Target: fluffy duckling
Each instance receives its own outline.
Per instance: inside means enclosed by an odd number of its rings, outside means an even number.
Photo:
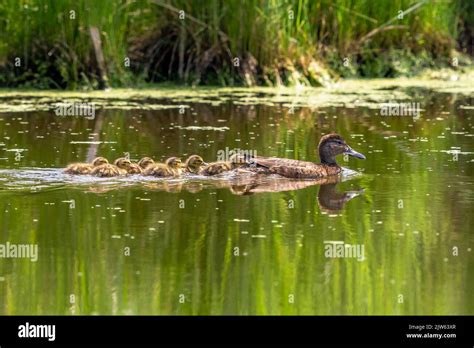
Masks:
[[[200,175],[211,176],[215,175],[238,168],[241,166],[246,165],[247,163],[245,156],[241,154],[237,153],[232,155],[229,159],[229,161],[222,161],[211,163],[204,167],[199,173]]]
[[[194,174],[198,174],[200,170],[204,167],[208,165],[208,164],[203,161],[202,157],[201,157],[197,155],[192,155],[185,161],[184,166],[184,172],[192,173]]]
[[[147,166],[143,173],[143,174],[147,176],[164,177],[175,177],[180,175],[182,171],[181,167],[182,163],[180,159],[176,157],[169,157],[165,162]]]
[[[135,163],[130,163],[130,165],[127,169],[127,173],[130,174],[141,174],[143,171],[139,164]]]
[[[70,164],[65,168],[64,173],[68,174],[72,174],[81,175],[90,174],[95,167],[109,163],[107,159],[103,157],[97,157],[90,163],[76,163]]]
[[[128,169],[131,163],[129,159],[125,158],[119,158],[115,160],[114,165],[108,164],[104,164],[94,168],[90,174],[101,177],[111,177],[115,176],[124,175],[128,173]]]
[[[155,163],[155,161],[149,157],[143,157],[138,163],[138,164],[142,170],[142,171],[148,167],[148,166],[156,164]]]

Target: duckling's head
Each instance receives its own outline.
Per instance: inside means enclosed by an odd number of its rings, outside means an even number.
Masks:
[[[207,165],[199,155],[192,155],[186,160],[185,165],[185,167],[189,168],[192,171],[197,171],[203,165]]]
[[[366,158],[363,154],[359,153],[354,150],[348,145],[346,143],[341,136],[335,133],[331,133],[323,136],[320,141],[318,147],[321,163],[329,165],[337,165],[335,158],[336,155],[343,154],[347,154],[354,157],[361,159],[365,159]]]
[[[155,163],[154,160],[149,157],[143,157],[138,163],[139,166],[143,169],[144,169],[151,165]]]
[[[181,167],[182,163],[180,158],[174,157],[169,157],[165,162],[165,164],[171,168],[175,169],[179,169]]]
[[[132,162],[128,159],[126,158],[119,158],[115,160],[114,165],[118,167],[119,168],[124,169],[128,169],[130,167],[131,163]]]
[[[247,162],[246,156],[240,153],[236,153],[231,156],[230,156],[229,160],[234,168],[239,167],[248,163]]]
[[[92,163],[93,166],[96,167],[103,164],[107,164],[109,163],[107,159],[103,157],[98,157],[94,159]]]

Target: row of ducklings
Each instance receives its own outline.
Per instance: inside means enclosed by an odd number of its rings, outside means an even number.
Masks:
[[[134,163],[126,158],[119,158],[114,161],[114,164],[110,164],[106,158],[102,157],[97,157],[90,163],[74,163],[69,165],[65,168],[64,172],[68,174],[83,175],[87,174],[102,177],[110,177],[131,174],[141,174],[146,176],[165,177],[175,177],[179,176],[184,172],[209,176],[220,174],[240,167],[247,164],[245,157],[239,154],[233,154],[228,161],[222,161],[210,163],[205,163],[201,157],[197,155],[191,155],[183,164],[180,158],[176,157],[170,157],[163,163],[157,163],[149,157],[142,158],[138,163]]]

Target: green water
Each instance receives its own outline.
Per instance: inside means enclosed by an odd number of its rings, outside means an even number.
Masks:
[[[214,314],[417,314],[474,314],[474,244],[473,223],[474,183],[473,114],[470,99],[447,95],[426,95],[419,99],[424,110],[419,118],[379,116],[377,109],[355,108],[290,109],[273,105],[193,104],[181,115],[177,108],[151,111],[108,110],[99,112],[93,121],[78,117],[56,117],[53,112],[0,113],[0,243],[37,244],[39,260],[0,257],[0,314]],[[246,192],[250,186],[215,180],[174,180],[170,182],[136,179],[100,180],[64,176],[58,168],[98,155],[113,159],[128,152],[133,160],[148,155],[160,160],[172,155],[200,154],[207,161],[215,160],[217,151],[236,148],[254,150],[260,155],[316,160],[316,145],[322,134],[338,131],[354,149],[366,155],[366,161],[338,158],[341,165],[361,173],[333,186],[306,183],[299,186],[286,180],[251,187],[256,192]],[[340,241],[364,246],[364,260],[325,257],[325,241]]]

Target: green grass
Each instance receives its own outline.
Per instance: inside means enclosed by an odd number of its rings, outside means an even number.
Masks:
[[[464,34],[463,41],[473,40],[468,30],[472,21],[472,6],[459,0],[434,1],[382,0],[378,1],[362,0],[271,0],[265,1],[249,0],[169,1],[155,0],[133,1],[41,0],[3,0],[0,5],[0,85],[9,87],[21,85],[44,88],[62,88],[97,87],[98,73],[89,32],[89,26],[96,26],[100,29],[108,76],[113,86],[131,86],[140,82],[172,80],[193,84],[212,84],[229,85],[251,83],[263,84],[294,83],[318,84],[318,78],[312,78],[310,70],[311,62],[318,62],[343,76],[392,76],[400,73],[394,66],[399,59],[422,56],[422,65],[449,61],[452,49],[456,48],[460,27]],[[396,15],[413,7],[417,8],[398,19]],[[15,67],[15,58],[21,58],[21,67]],[[184,11],[186,19],[180,20],[179,11]],[[349,59],[350,66],[342,65],[345,58]],[[126,59],[130,59],[130,67],[126,63]],[[392,51],[399,55],[394,58]]]

